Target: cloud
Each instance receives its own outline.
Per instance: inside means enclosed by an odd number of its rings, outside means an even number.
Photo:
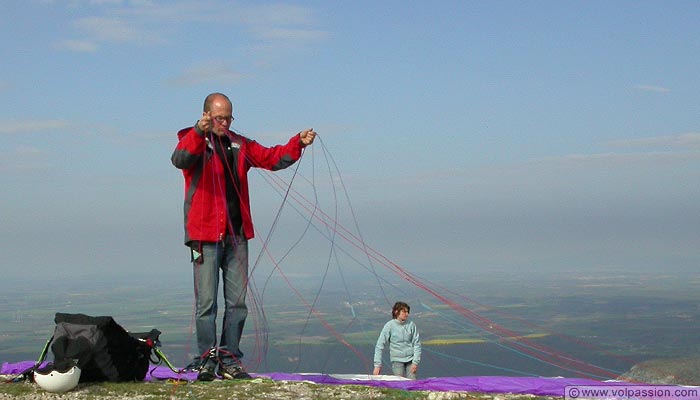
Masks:
[[[4,121],[0,122],[0,134],[20,134],[30,132],[40,132],[54,130],[61,130],[66,128],[70,125],[68,122],[61,120],[36,120],[34,121]]]
[[[106,5],[104,4],[119,5],[121,4],[125,1],[121,0],[90,0],[90,3],[96,5]]]
[[[99,13],[102,15],[91,15],[74,19],[71,24],[75,33],[79,38],[68,38],[57,41],[55,48],[76,52],[94,52],[98,50],[105,44],[150,45],[154,45],[166,43],[167,27],[181,20],[183,16],[180,12],[174,14],[165,12],[171,8],[163,5],[158,7],[147,1],[128,2],[107,0],[90,1],[91,11],[95,14]],[[161,18],[162,14],[167,18]]]
[[[31,173],[39,171],[44,171],[50,169],[50,164],[47,162],[46,153],[35,146],[20,145],[13,150],[8,152],[0,161],[0,172],[13,175]]]
[[[258,63],[265,63],[280,58],[289,51],[294,51],[308,47],[324,40],[329,36],[328,32],[317,28],[312,9],[305,7],[283,4],[271,4],[273,5],[251,6],[239,11],[238,22],[243,25],[251,36],[252,40],[249,47],[258,59]]]
[[[700,133],[696,132],[692,132],[684,134],[630,139],[619,140],[607,142],[606,145],[610,147],[624,148],[633,147],[679,147],[700,148]]]
[[[157,44],[166,42],[155,31],[145,29],[140,22],[116,17],[86,17],[78,19],[74,22],[74,26],[84,34],[97,42],[108,43],[152,44]]]
[[[114,14],[127,19],[151,24],[158,23],[162,23],[166,25],[177,24],[184,22],[207,23],[219,23],[230,21],[228,13],[236,9],[236,6],[228,2],[224,3],[216,1],[200,0],[196,1],[163,2],[159,4],[151,1],[147,1],[131,2],[129,7],[118,8],[113,11]]]
[[[667,88],[658,86],[638,84],[633,87],[637,90],[648,92],[663,93],[669,93],[671,90]]]
[[[255,5],[238,4],[216,0],[186,1],[157,3],[149,1],[122,2],[109,0],[90,3],[93,15],[76,19],[72,24],[80,38],[68,38],[57,42],[57,48],[78,52],[95,52],[105,43],[148,45],[168,43],[165,38],[170,37],[178,30],[204,25],[219,26],[230,29],[241,26],[249,36],[247,41],[242,37],[240,43],[247,42],[249,48],[259,58],[267,60],[290,50],[296,50],[317,42],[327,37],[328,33],[317,28],[312,8],[285,4]]]
[[[257,37],[266,41],[274,41],[287,43],[304,44],[322,39],[328,35],[325,31],[300,28],[279,28],[272,27],[268,29],[262,29],[256,26],[253,30]]]
[[[527,162],[533,164],[550,164],[565,165],[608,166],[612,165],[623,166],[646,164],[651,165],[665,165],[700,160],[700,133],[692,132],[683,134],[640,138],[621,139],[603,143],[606,147],[621,150],[616,151],[586,154],[570,154],[532,159]],[[649,151],[633,151],[636,149],[643,149]]]
[[[607,165],[628,165],[640,163],[655,163],[684,162],[690,160],[700,160],[700,151],[685,151],[681,152],[667,151],[650,151],[652,152],[629,153],[616,153],[612,152],[606,153],[582,154],[571,154],[560,156],[545,157],[529,160],[529,164],[542,164],[593,165],[598,165],[602,166]]]
[[[82,53],[89,52],[95,52],[100,48],[99,44],[93,41],[87,40],[62,40],[64,41],[57,42],[54,47],[60,50],[65,50]]]
[[[32,146],[20,145],[15,150],[15,154],[16,154],[22,157],[35,157],[44,154],[44,152],[37,148]]]
[[[222,85],[237,83],[244,75],[234,70],[225,61],[212,61],[202,63],[192,67],[185,71],[179,76],[169,80],[170,83],[179,86],[187,86],[210,82]]]
[[[262,27],[298,25],[301,24],[310,24],[313,20],[313,14],[310,8],[296,5],[277,3],[279,4],[256,5],[245,7],[239,10],[240,14],[240,21],[245,22],[251,25],[258,25]]]

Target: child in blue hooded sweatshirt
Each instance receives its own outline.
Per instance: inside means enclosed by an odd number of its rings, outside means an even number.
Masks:
[[[392,308],[392,319],[385,324],[380,334],[375,347],[373,375],[379,375],[381,371],[382,361],[382,355],[385,345],[389,342],[389,351],[393,374],[411,379],[416,379],[416,375],[421,358],[421,344],[419,334],[416,326],[412,321],[408,321],[410,310],[409,305],[403,302],[396,302]]]

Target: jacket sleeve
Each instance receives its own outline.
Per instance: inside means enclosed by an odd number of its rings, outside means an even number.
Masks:
[[[390,339],[390,333],[389,324],[387,323],[383,328],[380,334],[376,343],[374,357],[374,367],[381,367],[382,363],[382,355],[384,348],[386,344]]]
[[[418,330],[415,324],[413,324],[413,351],[413,356],[412,363],[417,365],[421,362],[422,347]]]
[[[206,148],[206,141],[203,133],[194,127],[186,128],[178,132],[179,141],[171,157],[171,161],[174,166],[179,169],[189,169],[197,163],[201,158]]]
[[[280,170],[288,167],[295,163],[301,156],[301,152],[302,146],[299,134],[295,134],[285,145],[278,145],[270,147],[266,147],[253,140],[248,139],[246,143],[247,148],[246,155],[246,162],[253,167],[266,169],[274,171]]]

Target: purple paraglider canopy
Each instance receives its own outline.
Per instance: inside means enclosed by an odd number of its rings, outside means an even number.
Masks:
[[[411,380],[384,375],[376,376],[364,374],[347,374],[283,373],[252,373],[252,377],[262,377],[280,381],[307,381],[322,384],[352,384],[415,391],[453,391],[497,393],[530,394],[544,396],[564,396],[566,386],[586,386],[609,385],[611,382],[606,382],[575,378],[547,377],[472,376],[456,377],[437,377],[415,380]],[[191,381],[196,379],[196,372],[177,373],[164,366],[152,366],[144,379],[148,380],[178,379]],[[36,362],[30,361],[15,363],[3,363],[0,374],[7,375],[20,374],[33,366]]]

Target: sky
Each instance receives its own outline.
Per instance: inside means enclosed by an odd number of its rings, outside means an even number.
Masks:
[[[465,278],[482,274],[530,274],[549,271],[602,272],[668,271],[675,274],[696,274],[700,258],[700,24],[700,3],[696,1],[422,1],[329,1],[247,2],[228,1],[27,0],[0,2],[0,42],[3,61],[0,67],[0,135],[3,155],[0,159],[0,271],[19,282],[87,277],[104,280],[153,276],[190,278],[189,256],[182,242],[182,174],[169,163],[178,130],[198,120],[204,97],[211,92],[226,92],[235,103],[233,129],[270,147],[306,128],[315,128],[320,138],[305,151],[296,176],[291,169],[280,174],[296,189],[311,188],[330,210],[344,215],[342,224],[361,233],[362,241],[406,269],[425,276],[437,271]],[[260,173],[251,172],[253,212],[258,237],[250,246],[259,252],[268,233],[279,241],[304,235],[304,220],[283,217],[274,231],[270,226],[278,210],[293,214]],[[329,244],[314,238],[312,244],[280,264],[291,272],[317,272],[316,258],[327,257]],[[283,246],[272,240],[269,246],[282,259]]]

